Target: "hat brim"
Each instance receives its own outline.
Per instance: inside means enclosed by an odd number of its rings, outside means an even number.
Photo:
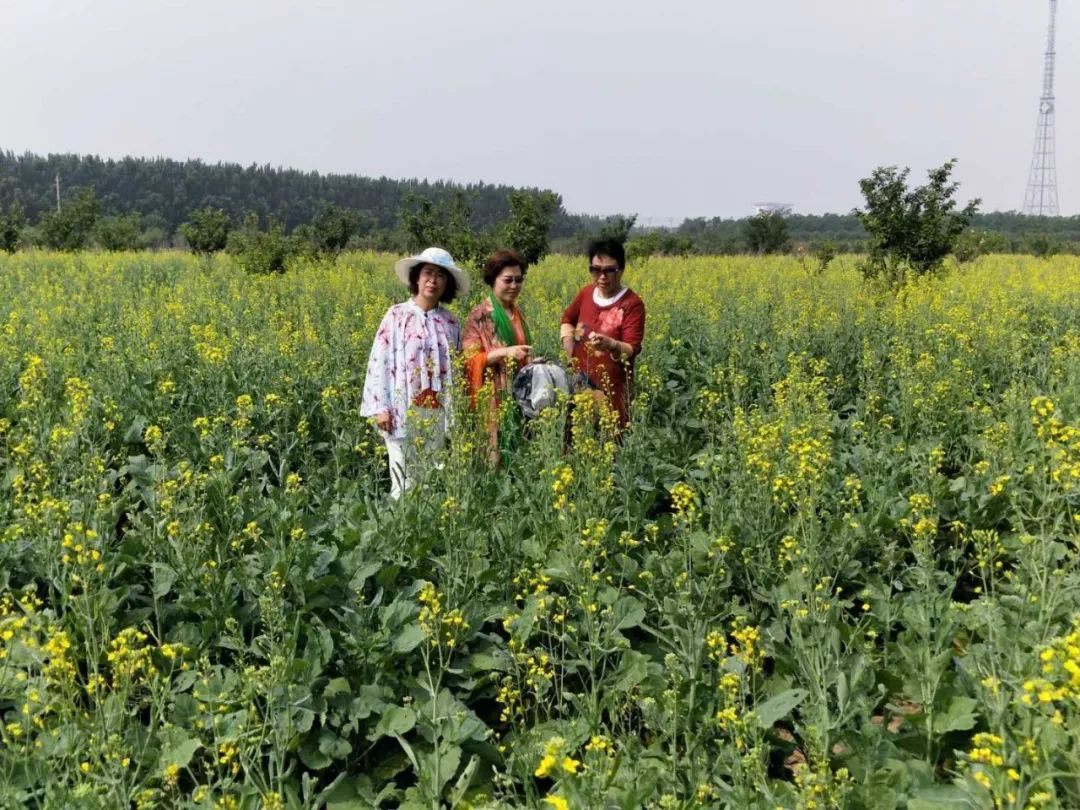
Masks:
[[[399,259],[394,265],[395,273],[401,282],[408,287],[409,281],[409,273],[415,266],[429,263],[442,268],[451,274],[457,286],[457,297],[465,298],[469,292],[470,283],[468,274],[462,269],[454,265],[449,266],[439,265],[417,256]]]

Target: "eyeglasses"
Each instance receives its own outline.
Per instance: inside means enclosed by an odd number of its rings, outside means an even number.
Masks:
[[[515,276],[513,277],[499,277],[498,280],[503,284],[509,286],[521,286],[524,281],[524,276]]]
[[[589,273],[595,277],[603,275],[604,276],[613,276],[619,272],[620,268],[613,266],[601,267],[603,266],[589,265]]]

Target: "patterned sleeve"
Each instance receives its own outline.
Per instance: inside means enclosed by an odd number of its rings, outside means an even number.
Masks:
[[[392,307],[384,316],[377,331],[371,347],[364,386],[360,414],[366,417],[374,416],[387,410],[391,410],[393,406],[392,381],[392,365],[394,361],[393,345],[396,320]]]
[[[487,317],[482,304],[473,308],[467,317],[462,342],[462,349],[465,357],[469,358],[477,353],[482,353],[486,355],[484,322]]]

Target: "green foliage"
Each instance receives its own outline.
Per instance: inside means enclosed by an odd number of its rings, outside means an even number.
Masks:
[[[1080,807],[1080,754],[1080,553],[1075,516],[1080,504],[1080,281],[1071,261],[988,257],[966,272],[922,279],[894,298],[838,261],[811,280],[797,257],[653,259],[631,282],[651,309],[629,430],[617,436],[588,393],[574,403],[568,446],[565,405],[531,422],[530,437],[505,467],[487,463],[489,414],[455,398],[452,440],[437,456],[425,450],[412,495],[389,503],[383,442],[360,413],[364,360],[386,306],[403,295],[389,256],[353,255],[253,281],[228,257],[45,254],[0,255],[0,444],[0,806],[54,808],[561,808],[805,808]],[[584,275],[579,257],[548,257],[529,282],[524,303],[539,342],[555,342],[559,312]]]
[[[758,255],[765,255],[786,252],[790,247],[790,235],[785,215],[777,211],[762,211],[745,221],[743,233],[749,252]]]
[[[958,262],[971,262],[983,255],[1009,252],[1011,246],[1007,237],[1002,234],[979,228],[969,228],[961,233],[957,238],[953,248],[953,255]]]
[[[652,255],[679,256],[685,256],[693,250],[693,242],[688,236],[670,231],[657,229],[641,233],[629,239],[626,245],[627,258],[629,262],[640,264],[646,262]]]
[[[602,220],[599,229],[596,233],[596,237],[602,239],[614,239],[625,244],[629,239],[637,219],[637,214],[631,215],[614,215]]]
[[[370,229],[370,224],[360,212],[327,203],[311,223],[308,235],[315,254],[337,257],[349,244],[353,236]]]
[[[262,221],[279,220],[290,233],[302,224],[313,224],[327,204],[360,213],[363,223],[351,242],[353,247],[401,252],[406,249],[406,237],[397,227],[410,194],[448,205],[457,192],[470,194],[472,228],[496,232],[510,216],[509,200],[513,187],[481,184],[458,186],[449,183],[323,174],[253,164],[246,166],[130,157],[117,160],[67,154],[53,155],[17,154],[0,150],[0,209],[6,210],[14,201],[21,204],[29,222],[56,208],[51,192],[53,177],[58,171],[68,187],[92,187],[102,201],[102,214],[114,215],[138,212],[151,235],[140,240],[147,245],[161,246],[174,236],[193,210],[208,207],[224,210],[231,222],[240,222],[247,211],[257,211]],[[972,226],[1006,236],[1011,251],[1025,252],[1024,237],[1033,231],[1044,231],[1054,237],[1063,252],[1080,253],[1080,216],[1035,218],[1010,211],[975,215]],[[689,250],[656,249],[661,255],[744,253],[745,218],[690,218],[668,232],[690,241]],[[866,231],[852,214],[791,214],[786,217],[793,243],[812,244],[827,238],[836,242],[841,253],[864,252],[867,241]],[[631,229],[606,217],[568,213],[559,205],[549,232],[551,252],[578,253],[601,229],[628,241]],[[533,189],[524,191],[534,196],[548,193]],[[23,237],[24,244],[36,233],[35,228]]]
[[[838,247],[835,241],[830,239],[826,239],[814,244],[811,248],[811,253],[818,262],[818,266],[819,272],[824,272],[838,253]]]
[[[60,211],[50,211],[41,216],[38,223],[39,237],[44,246],[59,251],[76,251],[84,249],[88,244],[99,216],[100,206],[91,188],[77,188],[62,205]]]
[[[257,212],[263,221],[279,220],[290,232],[301,224],[312,223],[328,202],[339,208],[363,212],[372,229],[382,231],[382,238],[390,238],[407,195],[421,195],[438,202],[447,202],[461,190],[471,194],[474,225],[490,230],[509,217],[508,198],[514,187],[479,183],[467,185],[342,174],[326,174],[255,164],[205,163],[199,160],[178,161],[165,158],[126,157],[118,160],[71,154],[38,155],[0,150],[0,208],[6,208],[13,200],[20,200],[32,221],[56,206],[51,196],[53,178],[58,172],[67,187],[92,186],[102,200],[108,200],[105,213],[139,212],[145,217],[157,216],[168,233],[175,233],[193,210],[205,207],[224,209],[232,222],[240,222],[249,210]],[[552,232],[569,236],[585,219],[569,215],[559,206]]]
[[[94,228],[93,241],[102,249],[112,251],[133,250],[139,247],[141,234],[140,227],[140,216],[136,213],[123,215],[102,217],[96,223]]]
[[[137,243],[138,249],[145,250],[154,250],[168,247],[170,243],[169,234],[165,229],[157,225],[149,225],[140,232]]]
[[[1047,258],[1061,252],[1062,246],[1059,240],[1051,234],[1044,231],[1038,231],[1026,235],[1022,241],[1023,249],[1027,252],[1035,256],[1042,258]]]
[[[495,247],[495,239],[490,232],[475,227],[472,223],[472,209],[469,196],[462,190],[453,194],[448,201],[442,202],[411,194],[407,196],[400,215],[402,227],[407,235],[407,249],[417,252],[431,246],[441,247],[450,252],[459,265],[480,268]]]
[[[654,230],[641,234],[630,239],[625,244],[626,256],[628,263],[639,266],[646,264],[649,258],[659,250],[660,235]]]
[[[179,231],[187,242],[191,251],[197,254],[208,255],[225,249],[228,243],[231,225],[228,215],[222,209],[205,207],[190,212],[187,221],[180,225]]]
[[[252,213],[246,219],[243,227],[229,232],[226,251],[233,256],[245,271],[258,275],[280,274],[285,272],[291,260],[304,252],[306,240],[286,233],[283,224],[276,222],[270,222],[268,231],[264,231],[259,227],[258,216]]]
[[[869,256],[863,271],[869,276],[883,277],[893,285],[901,283],[906,276],[909,268],[919,276],[938,270],[944,258],[952,252],[961,233],[968,227],[977,211],[980,200],[975,199],[959,210],[955,198],[959,185],[949,179],[956,160],[949,160],[940,167],[929,171],[927,184],[909,189],[907,183],[909,168],[879,167],[867,178],[860,180],[859,185],[865,200],[865,209],[853,212],[869,235]]]
[[[9,207],[7,213],[0,211],[0,250],[13,254],[19,247],[25,225],[25,216],[22,206],[17,202],[13,202]]]
[[[516,190],[511,192],[509,198],[510,216],[501,228],[501,239],[504,244],[520,253],[529,264],[536,264],[549,250],[549,234],[560,206],[560,201],[557,195],[552,192],[533,192]]]
[[[657,252],[662,255],[675,257],[686,256],[694,251],[694,244],[692,239],[687,235],[675,232],[666,231],[659,231],[659,238],[657,246]]]

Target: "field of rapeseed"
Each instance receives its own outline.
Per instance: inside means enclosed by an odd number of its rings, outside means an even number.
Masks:
[[[225,259],[129,254],[67,256],[33,253],[0,259],[0,807],[393,808],[1064,808],[1080,806],[1080,271],[1077,261],[991,257],[892,293],[865,283],[849,259],[821,273],[795,259],[653,259],[624,279],[645,299],[649,316],[632,427],[621,445],[580,406],[567,452],[561,413],[546,413],[509,471],[487,468],[485,427],[460,414],[443,465],[427,470],[422,491],[390,504],[381,442],[357,411],[369,344],[387,304],[402,297],[386,256],[356,255],[271,278],[250,278]],[[556,356],[558,312],[586,279],[585,261],[554,257],[529,273],[522,302],[541,352]]]

